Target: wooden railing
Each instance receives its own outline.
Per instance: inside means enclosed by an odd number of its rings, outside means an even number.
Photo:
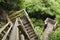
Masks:
[[[25,39],[29,40],[33,40],[31,39],[38,40],[38,37],[34,29],[31,21],[26,11],[25,10],[24,8],[23,10],[15,12],[16,13],[12,13],[12,14],[7,16],[8,23],[1,28],[0,30],[0,34],[3,35],[0,39],[3,40],[27,40]]]

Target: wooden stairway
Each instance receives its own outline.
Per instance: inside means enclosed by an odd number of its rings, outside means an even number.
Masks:
[[[34,30],[33,26],[29,17],[26,11],[25,10],[25,9],[18,11],[14,13],[9,16],[10,19],[13,20],[18,17],[19,17],[19,21],[22,27],[23,32],[21,33],[24,33],[29,40],[31,40],[33,37],[34,40],[38,40],[38,37],[35,31]]]
[[[26,17],[20,19],[19,17],[19,21],[21,22],[23,29],[25,29],[25,31],[29,39],[29,40],[33,38],[35,39],[33,40],[38,40],[38,38],[35,32],[30,23],[27,19]]]
[[[7,36],[8,37],[13,25],[11,22],[9,22],[1,28],[0,29],[0,40],[6,40]]]
[[[34,40],[38,40],[38,37],[33,27],[33,25],[32,25],[31,21],[26,11],[25,11],[25,9],[18,11],[17,12],[13,13],[6,18],[9,18],[11,21],[8,22],[5,26],[1,28],[0,32],[1,36],[0,39],[2,38],[2,40],[19,40],[20,37],[19,37],[19,31],[21,31],[22,33],[28,40],[32,40],[33,38]],[[15,19],[19,21],[15,21]],[[17,35],[17,39],[15,39]],[[16,36],[15,35],[14,33],[16,33]],[[16,24],[18,22],[18,24]],[[15,24],[15,26],[13,24]],[[6,32],[5,30],[7,30]],[[10,26],[9,26],[10,23]],[[15,27],[15,26],[17,26]],[[1,31],[1,30],[3,30]],[[16,30],[14,31],[14,30]],[[12,38],[12,37],[14,37]],[[16,18],[17,18],[17,19]],[[7,26],[8,26],[8,27]],[[14,28],[15,28],[15,29]],[[7,38],[8,37],[8,38]]]

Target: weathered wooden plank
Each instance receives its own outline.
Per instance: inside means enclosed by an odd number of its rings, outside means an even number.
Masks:
[[[28,14],[24,8],[25,15],[30,23],[31,26],[37,37],[38,38],[38,36],[35,30],[34,31],[34,27],[28,15]],[[37,39],[37,40],[38,40],[39,39]]]
[[[5,25],[3,25],[5,26],[0,29],[0,33],[11,23],[9,22]]]
[[[20,10],[16,12],[12,13],[13,14],[9,16],[10,18],[20,13],[20,12],[24,10],[23,8],[22,10]]]
[[[25,38],[23,34],[21,34],[21,40],[25,40]]]
[[[16,32],[17,36],[16,34],[16,40],[19,40],[19,30],[17,26],[16,28],[17,34]]]
[[[6,39],[8,35],[11,30],[11,29],[13,26],[12,22],[11,25],[6,34],[3,36],[2,40],[6,40]]]
[[[23,24],[20,18],[19,17],[19,22],[20,22],[24,31],[28,37],[29,40],[30,40],[30,37],[29,37],[27,32],[26,29],[25,29]]]
[[[20,16],[20,14],[17,15],[11,18],[11,20],[12,20]]]
[[[18,36],[17,38],[18,35],[17,31],[18,33],[18,27],[17,29],[18,23],[18,19],[16,17],[16,20],[12,30],[11,33],[9,40],[19,40]]]
[[[22,27],[22,28],[26,34],[24,34],[28,36],[26,37],[30,40],[31,40],[28,33],[27,32],[26,28],[23,28],[26,26],[23,24],[24,20],[23,23],[21,18],[23,17],[20,15],[20,13],[25,15],[22,16],[24,17],[25,16],[27,20],[25,21],[28,21],[31,26],[31,27],[34,31],[34,32],[36,35],[37,37],[37,35],[34,29],[31,21],[25,9],[24,9],[20,11],[18,11],[16,12],[11,15],[9,15],[9,17],[12,21],[13,20],[18,17],[20,17],[19,22],[21,23]],[[11,32],[11,36],[12,36],[13,33],[18,29],[15,30],[13,26],[13,30],[12,31],[14,32]],[[15,31],[13,31],[14,29]],[[16,28],[16,25],[15,26]],[[14,35],[13,34],[13,36],[14,36]],[[12,39],[13,39],[14,38],[12,38]],[[10,37],[10,38],[11,38],[11,37]]]
[[[25,15],[30,23],[32,28],[36,34],[37,36],[37,34],[34,29],[34,27],[28,15],[28,14],[24,8]]]

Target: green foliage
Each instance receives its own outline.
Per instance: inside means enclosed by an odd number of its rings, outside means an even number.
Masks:
[[[35,29],[36,32],[39,37],[41,36],[42,32],[41,28],[38,26],[36,26]]]
[[[41,19],[31,18],[32,21],[34,25],[34,27],[38,26],[42,28],[44,24],[44,23]]]
[[[4,0],[0,0],[0,2],[4,2]]]
[[[57,28],[55,31],[50,34],[49,40],[60,40],[60,15],[56,15],[56,19],[55,17],[56,21],[58,21]]]
[[[35,11],[39,11],[41,9],[42,5],[42,2],[41,4],[42,0],[28,0],[30,1],[26,0],[22,0],[21,3],[22,1],[22,8],[27,8],[27,11],[30,13],[34,13]]]
[[[53,32],[50,34],[49,40],[60,40],[60,27],[58,28]]]
[[[0,3],[0,9],[11,11],[9,10],[20,10],[20,6],[18,5],[20,5],[20,1],[18,0],[1,0]]]
[[[32,21],[36,32],[38,35],[40,37],[42,33],[43,23],[43,21],[41,19],[31,18]]]
[[[35,30],[40,37],[42,33],[42,29],[44,24],[43,19],[40,18],[41,17],[43,18],[41,15],[45,16],[43,14],[49,14],[49,15],[52,15],[52,16],[55,15],[55,19],[58,22],[57,27],[59,27],[58,29],[57,29],[53,32],[53,34],[51,35],[49,40],[59,40],[60,39],[60,31],[59,30],[60,29],[60,0],[0,0],[0,9],[8,10],[8,11],[11,11],[11,10],[19,10],[24,8],[26,8],[27,11],[30,15],[32,18],[31,19],[33,23]],[[38,17],[39,19],[36,18],[39,15],[40,17]],[[37,11],[39,14],[37,14]],[[31,16],[32,14],[33,16]],[[2,5],[3,5],[3,6]],[[36,15],[35,15],[36,14]],[[34,17],[33,17],[34,16]]]

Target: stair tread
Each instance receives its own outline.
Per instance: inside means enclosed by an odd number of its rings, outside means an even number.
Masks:
[[[36,40],[38,40],[38,37],[36,36],[32,37],[31,36],[31,40],[33,38]]]
[[[34,32],[29,32],[31,33],[27,33],[30,35],[35,34]]]
[[[29,22],[28,24],[24,25],[26,27],[31,26]]]
[[[29,30],[31,29],[31,27],[27,27],[24,29]]]
[[[28,32],[28,33],[33,31],[33,29],[30,29],[26,31]]]
[[[23,24],[25,24],[29,22],[26,18],[23,18],[21,19]]]
[[[33,35],[29,35],[30,37],[31,38],[36,36],[36,34],[31,34]]]

